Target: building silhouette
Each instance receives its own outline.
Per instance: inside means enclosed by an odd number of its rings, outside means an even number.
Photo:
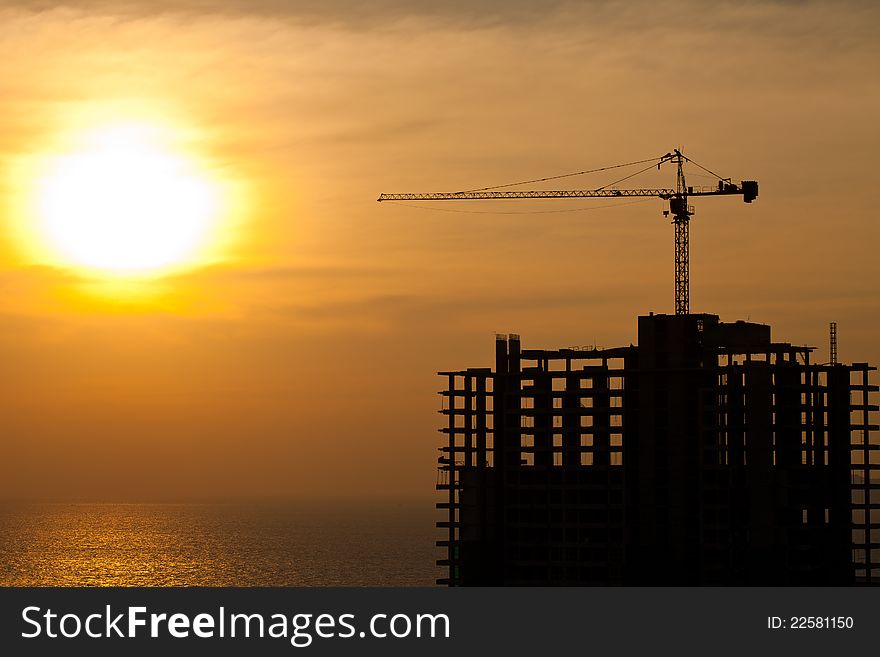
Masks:
[[[449,571],[438,583],[452,585],[843,585],[880,582],[880,522],[877,499],[880,448],[872,421],[876,408],[869,364],[811,363],[812,348],[771,341],[770,326],[746,322],[724,323],[712,314],[653,315],[638,317],[638,346],[544,350],[523,349],[518,335],[496,336],[496,366],[439,373],[447,380],[443,406],[445,443],[440,449],[437,487],[442,493],[443,558],[437,562]]]

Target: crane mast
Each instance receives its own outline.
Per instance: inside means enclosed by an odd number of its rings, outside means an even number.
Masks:
[[[676,195],[670,203],[670,207],[674,208],[673,217],[673,222],[675,229],[675,315],[689,314],[689,219],[692,213],[689,209],[687,201],[687,190],[683,168],[684,159],[680,151],[676,150],[674,158],[677,164],[676,185]]]
[[[758,195],[758,181],[742,181],[737,185],[729,179],[718,176],[700,165],[696,165],[718,178],[717,186],[707,187],[687,186],[683,167],[686,161],[697,164],[677,149],[655,160],[658,170],[663,163],[676,163],[676,185],[674,189],[664,188],[615,189],[609,185],[594,189],[554,190],[509,190],[501,191],[491,188],[460,192],[396,193],[382,193],[376,201],[439,201],[462,200],[591,198],[642,197],[656,197],[669,201],[669,210],[663,212],[665,217],[671,214],[675,232],[675,314],[680,315],[689,314],[689,221],[695,210],[688,203],[688,197],[696,196],[741,195],[745,203],[751,203]]]

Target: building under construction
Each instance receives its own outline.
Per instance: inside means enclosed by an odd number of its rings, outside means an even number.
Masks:
[[[770,326],[746,322],[724,323],[711,314],[648,315],[638,318],[638,345],[607,349],[524,350],[517,335],[496,337],[496,366],[441,373],[448,382],[443,398],[445,444],[440,449],[437,487],[442,493],[444,557],[438,562],[449,570],[440,583],[452,585],[797,585],[876,584],[880,579],[880,517],[878,513],[880,446],[876,441],[874,386],[869,383],[869,364],[811,363],[812,348],[772,341]]]

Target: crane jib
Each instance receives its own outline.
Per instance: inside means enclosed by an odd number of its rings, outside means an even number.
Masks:
[[[452,192],[407,193],[381,194],[377,200],[381,201],[392,200],[473,200],[496,199],[529,199],[552,198],[580,198],[637,197],[649,197],[670,198],[676,194],[675,189],[600,189],[598,190],[532,190],[498,191]]]
[[[480,191],[462,192],[394,193],[382,193],[376,201],[425,201],[458,200],[524,199],[599,198],[630,197],[655,197],[663,199],[671,199],[679,195],[675,189],[663,188],[646,188],[638,189],[555,190]],[[758,183],[754,181],[743,181],[740,185],[721,181],[717,187],[688,187],[685,196],[743,195],[744,201],[749,203],[758,196]]]

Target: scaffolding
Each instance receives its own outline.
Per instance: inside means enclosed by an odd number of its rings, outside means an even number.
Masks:
[[[810,363],[811,348],[771,342],[769,326],[740,322],[725,325],[713,315],[653,315],[639,318],[639,347],[523,350],[518,335],[496,335],[496,367],[442,372],[447,388],[441,392],[445,442],[440,448],[437,488],[442,494],[443,558],[437,561],[449,571],[438,583],[450,585],[545,584],[876,584],[880,578],[880,518],[878,514],[878,445],[872,416],[879,408],[870,401],[878,389],[868,381],[873,368],[864,363],[823,365]]]

